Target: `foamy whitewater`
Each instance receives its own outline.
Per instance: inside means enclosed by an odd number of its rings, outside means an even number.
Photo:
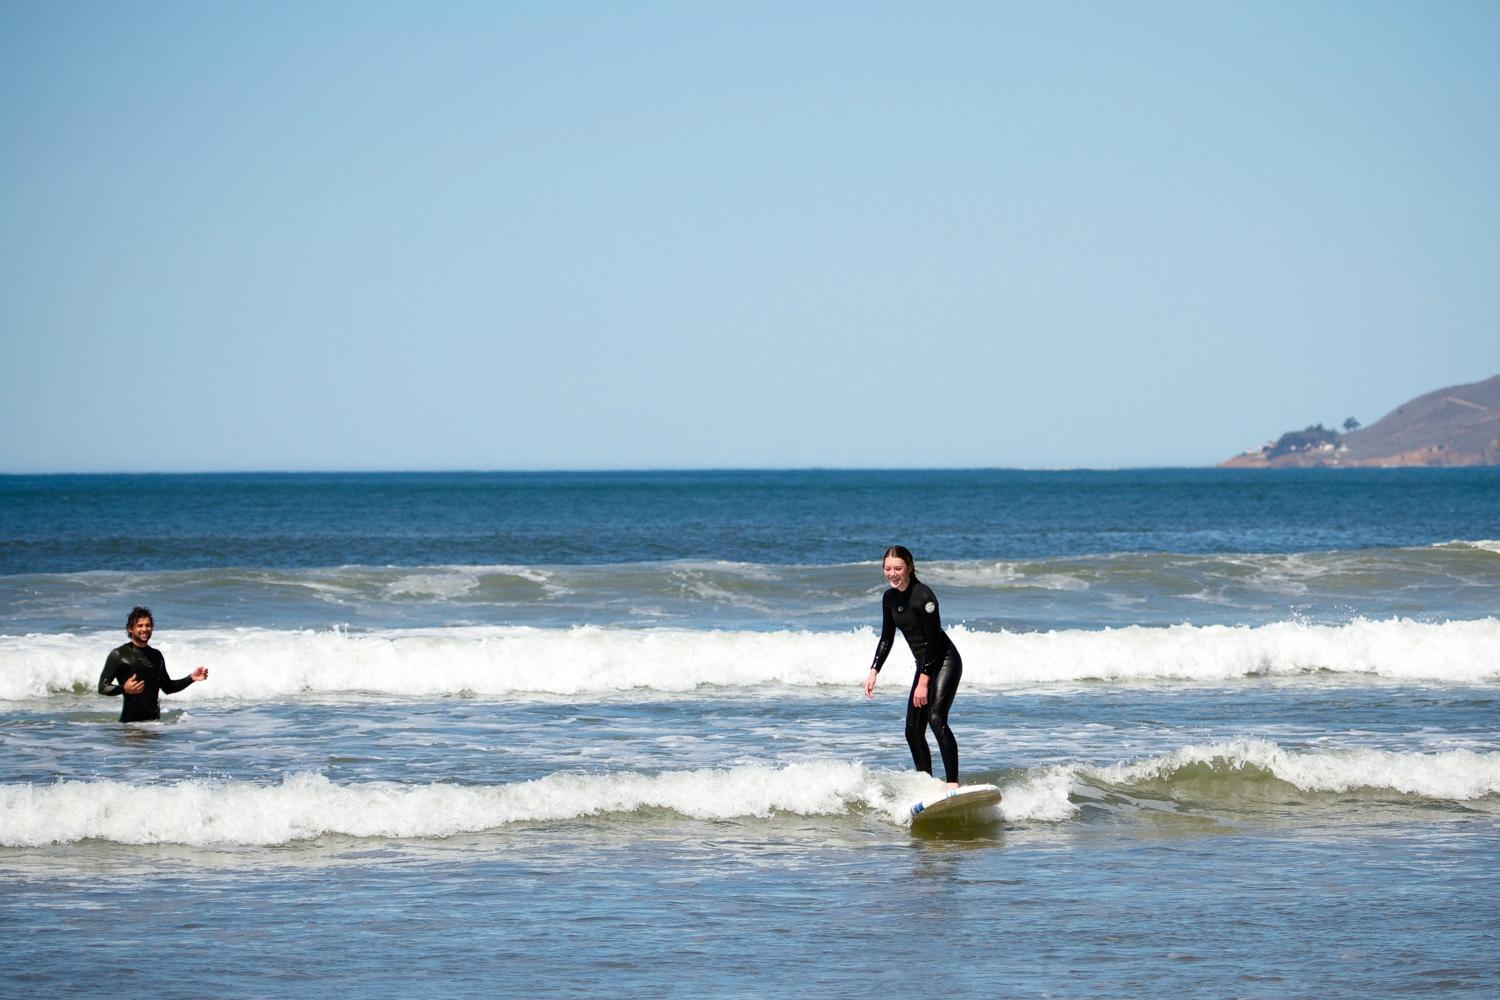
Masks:
[[[191,779],[144,787],[115,781],[62,781],[46,786],[21,785],[0,789],[0,846],[27,847],[101,840],[123,844],[280,845],[332,835],[362,838],[424,839],[500,830],[509,825],[626,816],[659,810],[690,819],[728,821],[777,817],[871,817],[909,825],[911,802],[933,793],[938,783],[912,772],[878,773],[854,762],[824,761],[654,773],[562,774],[500,786],[413,785],[390,782],[337,784],[317,773],[292,774],[271,785],[231,780]],[[1268,741],[1238,740],[1227,743],[1187,747],[1163,756],[1105,767],[1056,765],[1005,779],[1003,801],[978,821],[1051,822],[1067,820],[1079,811],[1071,793],[1093,785],[1140,794],[1213,775],[1225,797],[1243,796],[1269,780],[1309,793],[1345,793],[1355,789],[1396,800],[1460,803],[1500,796],[1500,754],[1455,750],[1430,755],[1367,750],[1291,753]]]
[[[255,629],[185,631],[157,645],[176,661],[215,664],[214,684],[190,688],[175,702],[276,699],[315,694],[377,694],[410,696],[542,694],[592,696],[631,691],[690,692],[701,688],[848,687],[851,665],[868,658],[878,636],[868,627],[837,633],[604,629],[586,626],[570,629],[476,627],[404,630],[394,635],[353,634],[345,630],[283,632]],[[965,655],[964,686],[973,690],[1087,681],[1172,681],[1227,682],[1245,678],[1344,677],[1477,684],[1500,682],[1500,618],[1464,622],[1362,621],[1336,627],[1287,622],[1263,626],[1171,626],[1035,633],[975,632],[958,625],[948,630]],[[91,661],[114,644],[114,634],[0,637],[0,699],[18,701],[87,690],[98,680]]]
[[[975,996],[1500,994],[1500,726],[1500,470],[1346,470],[1335,473],[732,473],[0,478],[0,915],[12,929],[0,982],[18,995],[143,996],[858,995],[889,989]],[[909,809],[941,784],[913,769],[902,728],[912,664],[900,639],[871,700],[860,690],[877,640],[881,550],[893,541],[913,546],[965,666],[953,712],[964,781],[1000,785],[1001,805],[923,829]],[[171,675],[207,666],[210,680],[163,699],[160,722],[119,725],[119,702],[94,692],[101,668],[132,604],[151,605]]]

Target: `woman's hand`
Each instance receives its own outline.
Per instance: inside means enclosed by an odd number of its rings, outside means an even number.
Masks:
[[[864,693],[867,698],[873,698],[873,694],[876,684],[878,676],[878,671],[872,668],[867,677],[864,687]]]
[[[929,677],[925,674],[920,674],[913,689],[912,704],[916,707],[924,707],[928,702],[928,691]]]

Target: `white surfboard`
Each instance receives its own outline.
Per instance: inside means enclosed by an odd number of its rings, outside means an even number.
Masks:
[[[953,818],[999,804],[1002,797],[1000,788],[992,784],[975,784],[944,791],[914,804],[910,808],[913,824],[941,818]]]

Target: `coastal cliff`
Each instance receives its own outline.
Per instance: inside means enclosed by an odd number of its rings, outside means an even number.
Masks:
[[[1484,381],[1441,389],[1408,401],[1372,425],[1341,434],[1318,425],[1283,435],[1280,439],[1220,463],[1220,467],[1241,468],[1330,467],[1467,466],[1500,465],[1500,375]]]

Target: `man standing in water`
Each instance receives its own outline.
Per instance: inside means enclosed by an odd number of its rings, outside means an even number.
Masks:
[[[173,694],[184,689],[194,682],[207,680],[208,670],[200,666],[188,677],[174,680],[168,676],[163,655],[148,644],[153,632],[153,620],[149,608],[137,606],[129,613],[126,630],[130,641],[112,650],[107,659],[98,683],[98,694],[109,696],[124,695],[120,722],[152,721],[160,718],[159,693]]]

